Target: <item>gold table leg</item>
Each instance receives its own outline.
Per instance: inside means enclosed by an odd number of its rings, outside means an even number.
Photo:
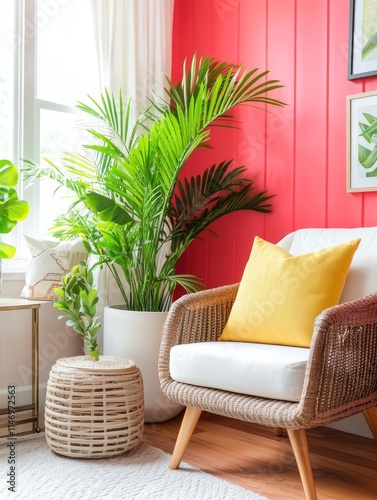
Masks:
[[[39,421],[38,423],[39,407],[39,308],[33,308],[32,311],[32,400],[33,408],[32,412],[33,420],[33,431],[40,432]]]

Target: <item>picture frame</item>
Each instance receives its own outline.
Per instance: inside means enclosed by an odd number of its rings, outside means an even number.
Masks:
[[[377,191],[377,91],[368,92],[347,96],[346,130],[347,128],[347,153],[346,162],[347,166],[346,185],[347,192]]]
[[[364,77],[371,76],[377,74],[377,20],[375,14],[376,4],[374,0],[350,0],[349,37],[348,60],[348,80]]]

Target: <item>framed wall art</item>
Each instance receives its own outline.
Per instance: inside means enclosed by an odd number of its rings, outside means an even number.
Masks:
[[[354,79],[377,74],[377,11],[376,0],[350,0],[349,44],[348,53],[348,79]]]
[[[366,191],[377,191],[377,91],[369,92],[347,96],[347,116],[346,120],[347,134],[347,185],[346,187],[348,192]]]

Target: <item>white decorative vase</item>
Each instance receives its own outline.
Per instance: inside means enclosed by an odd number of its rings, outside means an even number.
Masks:
[[[167,312],[155,312],[129,311],[122,305],[112,305],[104,307],[103,336],[103,354],[107,356],[119,356],[132,359],[140,369],[144,384],[144,422],[161,422],[171,419],[181,411],[183,407],[171,401],[165,396],[160,387],[158,371],[158,361],[163,325],[167,316]]]

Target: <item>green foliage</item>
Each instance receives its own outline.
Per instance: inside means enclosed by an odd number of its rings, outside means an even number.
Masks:
[[[27,161],[23,169],[27,178],[48,177],[56,181],[58,187],[65,186],[73,193],[74,201],[67,213],[58,217],[53,228],[53,235],[61,240],[80,236],[89,252],[97,255],[101,264],[107,265],[120,289],[125,305],[129,310],[162,311],[169,309],[174,289],[179,285],[189,292],[200,289],[201,283],[196,276],[176,273],[177,264],[183,253],[198,235],[220,217],[241,210],[251,210],[266,213],[271,212],[270,195],[265,190],[257,191],[252,180],[247,178],[245,166],[234,167],[232,161],[224,161],[202,169],[202,173],[192,178],[182,178],[181,170],[195,149],[211,146],[211,126],[235,127],[231,112],[238,105],[285,105],[266,94],[282,86],[275,80],[267,80],[267,72],[252,70],[207,58],[198,60],[194,57],[189,68],[184,65],[182,79],[175,85],[167,79],[166,93],[169,103],[156,98],[134,124],[130,117],[130,102],[124,105],[122,95],[114,96],[106,90],[97,101],[91,98],[89,104],[79,103],[78,108],[97,122],[98,126],[86,128],[91,140],[85,147],[82,154],[66,153],[60,167],[47,160],[47,166],[37,166]]]
[[[361,165],[366,169],[370,169],[376,164],[377,160],[377,118],[369,113],[363,113],[363,116],[367,123],[363,122],[359,122],[359,127],[361,131],[359,135],[365,139],[373,148],[372,150],[365,147],[361,144],[358,144],[358,159]],[[366,172],[366,177],[377,177],[377,167],[373,171]]]
[[[371,52],[377,48],[377,33],[374,33],[367,41],[363,47],[362,48],[362,59],[364,60]]]
[[[29,206],[27,202],[19,199],[16,191],[14,188],[18,182],[18,172],[16,167],[8,160],[0,160],[0,234],[6,234],[12,231],[17,223],[25,219],[29,212]],[[0,258],[12,258],[16,251],[16,247],[0,242]]]
[[[96,311],[98,300],[97,290],[93,286],[93,274],[84,261],[80,261],[78,265],[74,266],[71,272],[64,276],[62,280],[62,286],[54,289],[59,298],[53,306],[64,313],[58,319],[66,318],[66,324],[71,327],[76,332],[82,335],[84,340],[84,346],[88,348],[90,357],[97,362],[100,354],[100,349],[96,339],[96,335],[101,325],[99,319],[96,315]]]

